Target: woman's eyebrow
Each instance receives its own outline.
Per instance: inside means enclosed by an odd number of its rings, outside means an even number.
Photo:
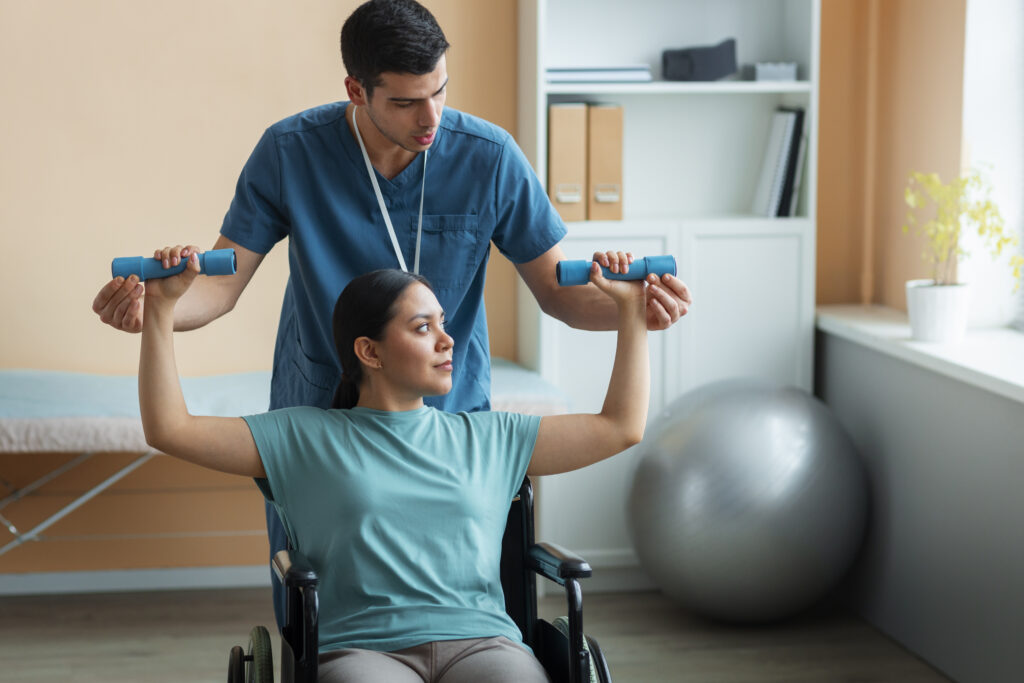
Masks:
[[[443,310],[439,309],[436,313],[433,314],[424,312],[417,313],[411,316],[408,320],[408,322],[412,322],[421,319],[425,319],[429,320],[434,317],[438,317],[442,319],[446,317]]]

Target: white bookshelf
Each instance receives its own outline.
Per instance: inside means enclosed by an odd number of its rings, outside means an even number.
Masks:
[[[624,107],[623,221],[571,223],[563,247],[569,258],[588,258],[595,249],[630,249],[637,255],[673,253],[696,301],[689,315],[669,331],[652,335],[652,419],[681,394],[704,383],[735,376],[759,377],[810,389],[813,354],[820,0],[519,0],[519,142],[542,181],[546,182],[548,105],[563,102],[617,103]],[[634,587],[637,563],[626,531],[625,508],[636,455],[627,453],[587,470],[545,479],[539,484],[539,531],[545,539],[579,550],[595,565],[600,586],[618,590]],[[613,354],[613,334],[578,332],[542,314],[529,294],[521,291],[518,301],[519,360],[567,391],[577,410],[599,410]],[[752,215],[751,206],[775,109],[783,106],[805,109],[807,152],[794,217],[766,218]],[[740,68],[761,61],[791,61],[799,64],[796,82],[757,82],[731,79],[713,82],[674,82],[661,80],[661,52],[668,49],[715,44],[735,37]],[[547,67],[592,67],[650,63],[654,80],[646,83],[547,83]]]

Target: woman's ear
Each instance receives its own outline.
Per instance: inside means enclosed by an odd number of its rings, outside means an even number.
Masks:
[[[354,352],[359,361],[365,366],[372,369],[377,369],[381,368],[381,362],[377,352],[377,343],[368,337],[364,336],[357,338],[354,342]]]

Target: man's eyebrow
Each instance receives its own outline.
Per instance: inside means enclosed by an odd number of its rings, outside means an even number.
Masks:
[[[395,97],[391,97],[387,100],[395,102],[412,102],[419,101],[430,98],[411,98]],[[439,94],[446,88],[448,81],[447,77],[445,81],[442,85],[437,91],[430,96],[431,97],[437,96]]]

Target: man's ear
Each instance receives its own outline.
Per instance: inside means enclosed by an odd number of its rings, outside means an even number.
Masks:
[[[366,367],[372,369],[379,369],[381,366],[381,362],[377,352],[377,346],[376,342],[368,337],[363,336],[357,338],[354,343],[354,352],[359,361]]]
[[[351,76],[346,76],[344,82],[349,101],[358,106],[365,106],[368,102],[368,97],[365,89],[360,81]]]

